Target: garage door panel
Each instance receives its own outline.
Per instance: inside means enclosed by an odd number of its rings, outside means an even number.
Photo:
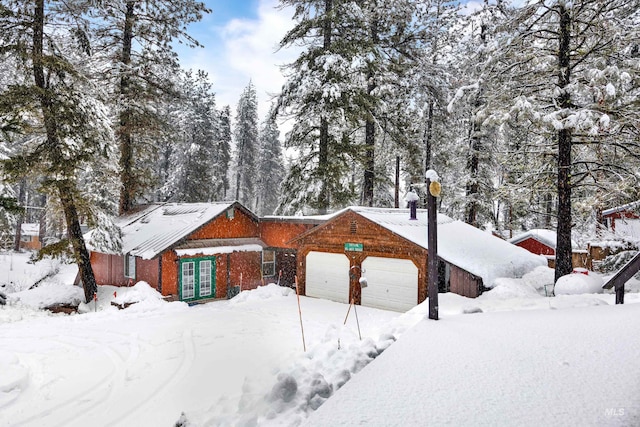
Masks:
[[[306,274],[305,279],[307,296],[321,298],[345,303],[349,303],[349,259],[343,254],[320,252],[311,251],[306,258]]]
[[[362,262],[363,276],[367,278],[368,286],[362,289],[361,304],[365,306],[404,312],[417,305],[418,293],[418,269],[411,260],[379,257],[368,257]]]

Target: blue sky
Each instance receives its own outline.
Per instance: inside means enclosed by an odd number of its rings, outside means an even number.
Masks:
[[[278,93],[285,80],[281,73],[279,66],[292,61],[297,57],[298,51],[294,49],[276,51],[277,45],[286,32],[293,27],[293,9],[278,9],[279,0],[203,0],[213,12],[205,16],[202,21],[189,26],[189,33],[204,45],[204,48],[189,49],[182,45],[176,46],[183,68],[201,69],[207,72],[215,90],[218,108],[229,104],[234,114],[241,93],[251,79],[256,88],[259,106],[259,118],[261,122],[268,111],[272,95]],[[470,9],[480,8],[483,0],[463,0]]]
[[[281,10],[277,8],[278,0],[205,0],[206,5],[213,11],[199,22],[188,26],[189,33],[206,47],[189,49],[182,45],[176,46],[183,68],[202,69],[208,73],[216,94],[218,107],[229,104],[234,112],[240,95],[251,79],[256,87],[259,105],[259,119],[263,120],[270,106],[270,94],[276,94],[285,81],[278,66],[295,59],[296,53],[292,51],[276,51],[278,43],[288,29],[292,27],[293,10]]]

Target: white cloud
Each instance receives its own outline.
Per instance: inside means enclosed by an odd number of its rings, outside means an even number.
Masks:
[[[215,91],[218,107],[229,104],[234,114],[239,97],[251,79],[256,88],[259,105],[258,111],[260,121],[264,118],[270,106],[271,95],[278,93],[285,80],[280,70],[279,66],[294,60],[298,53],[291,50],[276,51],[279,43],[286,32],[294,26],[292,9],[277,9],[278,0],[259,0],[257,19],[234,19],[221,26],[211,26],[207,29],[212,33],[206,37],[210,40],[204,49],[198,49],[183,57],[182,61],[184,68],[202,69],[208,72]]]

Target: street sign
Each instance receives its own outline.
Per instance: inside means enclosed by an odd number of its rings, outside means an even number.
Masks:
[[[363,244],[361,243],[345,243],[344,245],[344,249],[345,251],[349,251],[362,252],[363,250]]]

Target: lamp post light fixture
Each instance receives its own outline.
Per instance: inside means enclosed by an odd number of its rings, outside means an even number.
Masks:
[[[437,284],[438,272],[437,239],[437,217],[436,198],[440,196],[441,188],[438,175],[434,170],[430,169],[425,173],[426,183],[429,190],[427,196],[427,223],[428,267],[428,285],[427,294],[429,301],[429,319],[438,320],[438,282]]]

